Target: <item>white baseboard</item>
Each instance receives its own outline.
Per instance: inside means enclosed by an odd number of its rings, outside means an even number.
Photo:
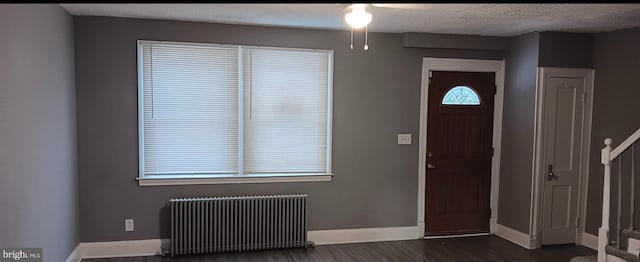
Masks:
[[[89,258],[99,258],[122,257],[148,256],[159,255],[161,250],[162,244],[168,242],[168,239],[148,239],[146,240],[113,241],[109,242],[97,242],[81,243],[79,244],[80,254],[82,259]]]
[[[313,241],[317,245],[337,244],[390,241],[418,239],[418,226],[411,227],[396,227],[374,228],[347,229],[308,231],[308,240]],[[123,257],[146,256],[159,255],[161,251],[161,247],[167,244],[170,239],[149,239],[145,240],[139,240],[80,243],[65,262],[76,262],[86,258],[100,258]]]
[[[595,250],[597,250],[598,246],[598,237],[594,235],[584,232],[583,231],[581,238],[581,245],[589,248]]]
[[[527,249],[535,249],[535,240],[532,240],[529,235],[526,234],[506,226],[497,224],[495,226],[495,235],[514,243],[519,245]]]
[[[432,236],[426,236],[422,238],[424,239],[443,239],[458,238],[462,238],[480,236],[488,236],[492,234],[490,233],[473,233],[471,234],[450,235]]]
[[[497,229],[497,218],[490,218],[490,233],[495,234],[495,233]]]
[[[308,231],[308,241],[314,241],[316,245],[336,244],[355,243],[369,242],[392,241],[401,240],[418,239],[418,229],[417,225],[412,227],[396,227],[374,228],[347,229]]]
[[[71,253],[65,261],[66,262],[79,262],[81,259],[80,249],[80,245],[78,244]]]

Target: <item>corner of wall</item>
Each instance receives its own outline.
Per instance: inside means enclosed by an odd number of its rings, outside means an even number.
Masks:
[[[536,239],[533,239],[530,235],[511,228],[505,225],[497,224],[495,234],[496,235],[502,238],[518,245],[527,249],[535,249],[537,246]]]

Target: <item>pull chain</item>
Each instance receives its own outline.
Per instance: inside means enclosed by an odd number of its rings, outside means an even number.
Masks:
[[[369,49],[368,46],[368,26],[366,26],[365,29],[365,41],[364,50],[368,50]]]
[[[351,27],[350,43],[350,48],[351,50],[355,49],[353,47],[353,27]]]

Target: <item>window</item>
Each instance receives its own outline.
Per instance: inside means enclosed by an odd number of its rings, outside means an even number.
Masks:
[[[471,88],[467,86],[455,86],[447,91],[444,96],[441,103],[443,105],[480,105],[480,100],[479,96],[476,91]]]
[[[331,173],[331,119],[332,51],[245,46],[145,41],[139,41],[139,136],[140,170],[139,179],[141,185],[172,184],[292,181],[329,181]]]

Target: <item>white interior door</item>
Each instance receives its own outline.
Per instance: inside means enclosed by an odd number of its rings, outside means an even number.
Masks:
[[[579,182],[581,162],[584,106],[585,102],[584,96],[586,88],[587,79],[580,77],[548,77],[545,83],[545,94],[544,142],[542,150],[544,154],[543,161],[544,165],[543,176],[543,215],[542,245],[576,243],[576,231],[578,227],[577,219]]]

